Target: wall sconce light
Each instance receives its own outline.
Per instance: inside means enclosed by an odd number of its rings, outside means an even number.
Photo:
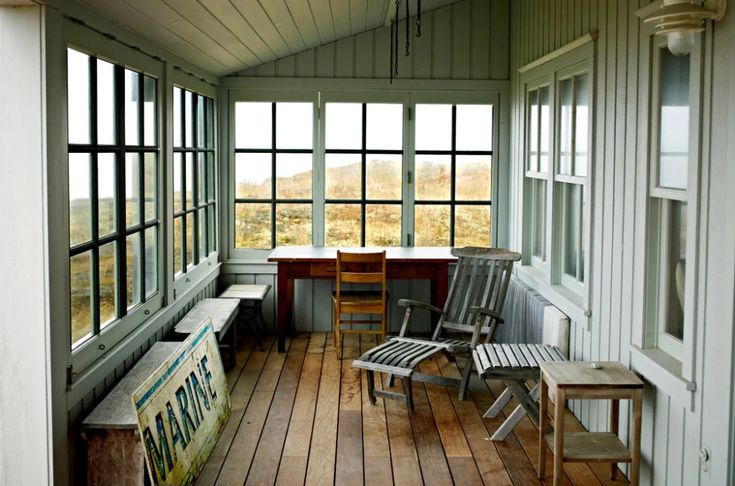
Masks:
[[[665,35],[667,39],[667,45],[672,54],[682,56],[689,54],[693,48],[696,34],[704,30],[705,20],[711,19],[717,21],[723,18],[726,6],[726,0],[662,0],[638,11],[637,15],[642,18],[644,23],[654,23],[656,35]]]

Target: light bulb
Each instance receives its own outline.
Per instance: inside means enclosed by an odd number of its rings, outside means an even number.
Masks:
[[[682,31],[672,31],[667,33],[667,46],[670,52],[677,56],[687,56],[693,50],[695,39],[694,40],[695,32],[688,30],[684,30]]]

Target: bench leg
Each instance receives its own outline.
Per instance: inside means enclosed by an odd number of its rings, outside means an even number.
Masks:
[[[374,372],[371,370],[365,370],[366,374],[368,390],[369,400],[372,405],[376,405],[376,400],[374,392]]]
[[[413,412],[414,410],[413,394],[412,385],[412,379],[410,376],[402,378],[402,380],[405,396],[406,394],[406,401],[409,412]]]
[[[236,358],[237,336],[237,323],[233,321],[232,326],[231,332],[229,351],[229,361],[228,366],[231,368],[236,366]]]
[[[483,416],[485,418],[495,418],[502,412],[505,407],[510,401],[512,397],[512,393],[510,389],[506,388],[502,393],[488,409]]]

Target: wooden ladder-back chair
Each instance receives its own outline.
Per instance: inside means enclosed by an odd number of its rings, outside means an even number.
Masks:
[[[332,298],[334,314],[334,333],[337,355],[341,360],[341,340],[342,334],[353,333],[379,335],[382,342],[385,338],[387,326],[387,310],[388,294],[386,286],[386,251],[369,253],[348,253],[337,250],[336,269],[336,287],[332,294]],[[344,314],[373,315],[380,315],[380,321],[362,318],[343,318]],[[362,287],[369,286],[370,289],[355,289],[356,286]],[[370,327],[354,329],[354,325]],[[349,325],[351,329],[343,329],[342,325]],[[350,288],[345,290],[345,284],[349,284]],[[372,329],[376,325],[380,325],[379,329]]]
[[[459,388],[459,398],[464,399],[473,364],[471,354],[484,334],[486,342],[491,342],[497,325],[503,322],[501,314],[514,262],[520,260],[521,254],[507,250],[492,248],[467,247],[452,249],[452,254],[458,258],[449,292],[443,310],[421,301],[402,299],[397,302],[406,309],[399,336],[370,350],[353,362],[353,366],[366,370],[370,401],[375,404],[375,395],[407,401],[409,409],[413,408],[411,382],[415,380]],[[460,365],[461,379],[422,374],[415,371],[420,362],[430,358],[439,352],[446,352],[452,357],[461,357],[464,362]],[[440,315],[437,325],[430,340],[408,336],[412,313],[417,309],[434,312]],[[373,372],[383,372],[389,374],[388,383],[391,387],[394,375],[402,379],[405,394],[375,390]],[[448,333],[463,333],[471,335],[469,340],[449,336]]]

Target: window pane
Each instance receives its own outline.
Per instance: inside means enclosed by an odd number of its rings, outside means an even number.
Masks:
[[[182,90],[177,87],[173,87],[173,143],[174,147],[183,147],[182,130],[182,108],[181,104],[182,100]]]
[[[528,171],[538,171],[538,108],[538,90],[529,91],[528,100],[529,109],[528,118],[528,158]]]
[[[214,116],[214,101],[210,98],[206,98],[207,114],[206,113],[207,123],[207,142],[206,146],[209,148],[214,148],[214,137],[215,133]]]
[[[312,208],[311,204],[278,204],[276,207],[276,246],[299,245],[310,245],[312,242]]]
[[[90,84],[89,56],[71,49],[67,49],[67,68],[68,72],[67,79],[68,127],[68,135],[69,143],[80,144],[90,143],[91,137],[90,115],[91,107]]]
[[[185,125],[185,145],[188,147],[195,147],[195,138],[194,140],[195,133],[194,120],[195,122],[194,113],[194,96],[192,92],[184,89],[185,115],[184,123]]]
[[[197,115],[196,117],[197,125],[196,123],[197,142],[196,146],[202,148],[205,146],[205,106],[204,97],[201,95],[196,95],[196,111]]]
[[[450,246],[450,208],[446,205],[415,205],[415,246]]]
[[[276,198],[291,199],[295,198],[304,199],[310,199],[312,194],[312,154],[285,154],[281,153],[276,156]]]
[[[685,299],[686,252],[687,244],[687,204],[679,201],[668,201],[669,225],[669,233],[666,237],[668,247],[665,252],[668,256],[667,279],[665,283],[666,314],[664,318],[665,324],[664,328],[666,333],[677,339],[682,340],[684,325],[683,311]]]
[[[456,164],[456,179],[455,196],[457,200],[490,200],[491,194],[491,156],[472,156],[458,155],[455,160]]]
[[[326,246],[360,246],[361,242],[361,206],[358,204],[325,204],[325,213]]]
[[[185,215],[186,231],[186,252],[185,250],[186,265],[187,269],[193,266],[194,260],[193,261],[194,249],[194,231],[193,227],[194,219],[194,213],[189,213]]]
[[[358,149],[362,148],[362,104],[358,103],[326,103],[326,122],[325,145],[326,149]]]
[[[267,199],[271,197],[271,173],[272,169],[271,164],[271,154],[237,153],[235,159],[236,198],[251,199]]]
[[[183,272],[182,261],[183,237],[182,228],[183,220],[183,216],[174,217],[173,226],[174,264],[174,271],[175,275]]]
[[[117,269],[117,246],[116,241],[99,247],[99,303],[100,328],[115,320],[117,313],[117,281],[116,277]]]
[[[549,168],[550,134],[550,116],[549,93],[549,87],[545,86],[540,89],[539,93],[540,115],[540,145],[539,149],[540,153],[539,158],[539,170],[542,172],[547,172]]]
[[[456,110],[456,150],[479,151],[492,151],[492,105],[457,105]]]
[[[183,155],[181,152],[175,152],[174,155],[173,167],[174,171],[174,211],[181,211],[184,209],[183,196],[183,175],[182,171]]]
[[[403,128],[403,105],[399,104],[388,104],[368,103],[366,107],[366,148],[369,150],[402,150]]]
[[[149,76],[144,76],[144,102],[143,106],[144,126],[144,145],[149,146],[156,145],[157,134],[156,117],[156,101],[157,97],[156,86],[156,79]]]
[[[126,211],[126,225],[129,227],[140,223],[140,155],[136,153],[126,153],[125,181]]]
[[[532,254],[545,262],[545,243],[546,201],[546,182],[542,180],[531,179],[533,204],[532,219],[532,229],[533,233],[532,246]]]
[[[207,153],[207,171],[208,169],[207,184],[208,188],[207,201],[214,201],[216,197],[215,190],[216,170],[215,162],[214,153]]]
[[[88,241],[91,239],[91,154],[69,153],[69,223],[70,247]]]
[[[126,237],[126,272],[127,294],[127,308],[129,309],[141,302],[142,298],[141,277],[142,266],[141,251],[141,232],[136,232]]]
[[[98,59],[97,62],[97,130],[98,144],[114,144],[116,140],[115,133],[115,98],[114,65],[105,61]]]
[[[71,339],[72,347],[87,337],[91,335],[93,331],[92,314],[92,296],[91,251],[88,251],[70,258],[70,296],[71,326]]]
[[[361,170],[361,156],[358,154],[325,154],[325,193],[327,199],[359,199],[362,197],[361,188],[362,175]]]
[[[271,249],[271,204],[236,203],[235,231],[236,239],[235,244],[236,248]]]
[[[452,146],[452,105],[425,104],[416,104],[416,131],[415,150],[451,150]]]
[[[688,176],[689,98],[690,56],[675,56],[665,47],[660,50],[661,60],[660,95],[661,102],[660,115],[659,148],[659,185],[663,187],[686,189]]]
[[[589,122],[590,94],[589,77],[586,72],[575,77],[575,144],[574,167],[574,174],[578,176],[587,176],[589,145]]]
[[[560,95],[560,111],[559,115],[560,119],[559,134],[559,173],[565,175],[571,175],[572,153],[572,103],[573,94],[572,79],[568,78],[560,81],[559,85]]]
[[[144,187],[145,209],[145,220],[148,221],[155,219],[157,216],[157,187],[157,172],[156,153],[144,153]]]
[[[98,220],[99,236],[104,236],[114,232],[116,229],[116,174],[116,155],[111,153],[100,153],[98,156]]]
[[[194,203],[194,155],[192,152],[188,152],[185,154],[186,166],[185,165],[186,172],[185,176],[186,194],[186,208],[189,209],[193,207]]]
[[[272,104],[268,102],[237,102],[235,105],[235,140],[236,148],[272,148]]]
[[[366,206],[366,229],[365,242],[366,246],[391,247],[401,246],[401,205],[397,204],[390,204],[382,205],[370,204]]]
[[[578,254],[580,243],[579,239],[581,202],[580,194],[581,190],[581,186],[574,184],[562,184],[564,193],[563,196],[564,206],[563,210],[564,218],[564,261],[563,272],[577,279],[577,272]]]
[[[451,195],[451,157],[446,155],[421,155],[417,154],[415,157],[416,163],[416,175],[415,198],[418,200],[449,200]]]
[[[367,199],[385,199],[400,200],[402,192],[402,156],[389,154],[367,154],[366,169],[366,195]]]
[[[197,261],[203,260],[207,255],[206,247],[207,241],[207,231],[206,208],[201,208],[203,209],[198,210],[198,257]]]
[[[455,210],[455,238],[454,247],[475,246],[490,247],[491,216],[491,208],[487,206],[456,205]]]
[[[157,267],[158,269],[157,248],[157,227],[150,227],[145,230],[145,293],[146,297],[152,295],[158,288]]]
[[[125,69],[125,141],[127,145],[139,145],[140,141],[139,134],[139,122],[140,118],[139,111],[139,73]]]
[[[276,104],[276,148],[281,149],[311,149],[313,145],[313,104],[308,102],[292,103],[284,103],[280,102]]]
[[[197,180],[197,205],[200,206],[207,202],[206,187],[207,189],[207,176],[206,157],[206,153],[200,152],[198,155]]]

